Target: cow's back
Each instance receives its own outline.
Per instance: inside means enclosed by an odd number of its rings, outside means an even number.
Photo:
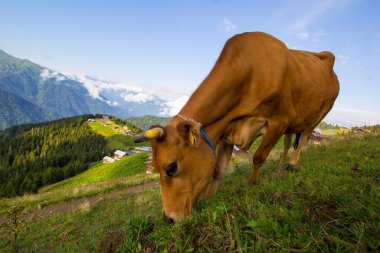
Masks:
[[[339,87],[336,75],[333,70],[334,60],[334,55],[329,52],[316,53],[296,50],[289,50],[288,58],[287,83],[290,93],[290,103],[294,110],[295,114],[289,125],[289,132],[298,132],[315,127],[331,109],[339,91]]]

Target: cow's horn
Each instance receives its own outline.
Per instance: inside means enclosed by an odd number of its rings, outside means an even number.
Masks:
[[[164,130],[160,127],[155,127],[140,134],[135,137],[137,138],[133,141],[136,143],[142,142],[148,139],[156,139],[161,138],[164,134]]]

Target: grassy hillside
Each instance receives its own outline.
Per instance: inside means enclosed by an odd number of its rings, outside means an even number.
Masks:
[[[146,174],[146,168],[145,161],[147,161],[148,154],[144,153],[140,153],[125,158],[119,161],[109,164],[98,163],[86,171],[73,177],[55,184],[49,185],[40,189],[38,194],[33,194],[21,196],[16,198],[0,199],[0,216],[5,214],[14,208],[26,211],[38,210],[45,206],[61,202],[65,202],[73,200],[97,195],[119,189],[123,189],[155,180],[158,178],[158,174]]]
[[[87,169],[90,163],[101,159],[106,152],[104,138],[93,131],[85,124],[86,119],[93,115],[84,115],[82,116],[62,119],[50,122],[31,125],[14,126],[14,127],[0,131],[0,197],[6,197],[18,195],[28,192],[35,192],[40,188],[45,185],[51,184],[73,176]]]
[[[228,173],[215,197],[196,206],[191,216],[185,221],[168,226],[162,222],[160,191],[156,189],[130,196],[126,195],[118,198],[101,202],[94,207],[84,206],[78,211],[58,214],[48,218],[32,220],[24,220],[17,218],[20,222],[16,228],[12,224],[0,227],[0,251],[8,252],[16,248],[22,252],[30,251],[55,252],[111,251],[117,248],[122,252],[280,252],[298,251],[311,252],[317,251],[358,252],[377,252],[380,248],[380,205],[378,200],[380,196],[380,135],[358,138],[352,135],[333,140],[326,144],[315,146],[308,146],[301,157],[299,164],[294,172],[277,169],[277,159],[267,161],[260,173],[260,184],[256,186],[247,186],[247,179],[252,167],[251,158],[239,158],[230,165]],[[16,232],[17,240],[13,240]]]
[[[148,158],[148,153],[140,153],[130,156],[126,157],[118,161],[109,164],[105,164],[101,161],[97,163],[89,169],[75,176],[60,182],[45,187],[40,190],[41,193],[53,190],[60,189],[66,189],[96,183],[110,179],[130,176],[143,173],[145,174],[146,169],[145,163]]]
[[[128,121],[132,122],[135,125],[139,127],[144,130],[147,130],[150,126],[155,125],[165,125],[172,119],[169,117],[160,117],[148,115],[144,115],[146,116],[137,117],[133,117],[128,119]]]
[[[88,124],[94,132],[101,135],[105,137],[106,143],[106,150],[112,152],[118,149],[120,150],[133,149],[135,146],[150,145],[149,142],[146,142],[138,144],[134,144],[134,138],[123,133],[127,130],[123,129],[124,124],[117,124],[118,121],[113,121],[106,119],[101,119],[97,118],[95,122],[91,122]],[[104,126],[101,122],[111,122],[111,125]],[[132,130],[134,133],[142,131],[138,128]],[[117,129],[113,128],[117,127]]]

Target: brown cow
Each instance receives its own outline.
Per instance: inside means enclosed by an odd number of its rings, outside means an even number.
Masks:
[[[280,167],[294,166],[298,161],[300,153],[315,127],[331,109],[339,91],[339,83],[333,70],[334,56],[331,52],[317,53],[288,49],[284,43],[268,34],[256,32],[237,35],[228,40],[212,71],[192,95],[180,112],[165,126],[157,126],[146,132],[144,137],[151,139],[154,164],[160,174],[164,218],[168,222],[181,220],[190,212],[193,204],[200,198],[213,196],[221,180],[224,175],[231,156],[233,145],[237,145],[241,150],[247,150],[256,138],[262,134],[262,141],[253,156],[254,169],[248,181],[253,184],[258,184],[259,170],[270,152],[281,136],[285,134],[284,150],[280,160]],[[301,134],[298,147],[287,165],[287,155],[293,133]],[[213,151],[213,146],[217,147],[217,155]],[[209,137],[210,143],[206,142]]]

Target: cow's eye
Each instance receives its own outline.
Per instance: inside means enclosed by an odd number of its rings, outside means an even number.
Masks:
[[[168,177],[172,177],[176,174],[178,170],[178,166],[176,162],[172,163],[171,163],[165,168],[165,172]]]

